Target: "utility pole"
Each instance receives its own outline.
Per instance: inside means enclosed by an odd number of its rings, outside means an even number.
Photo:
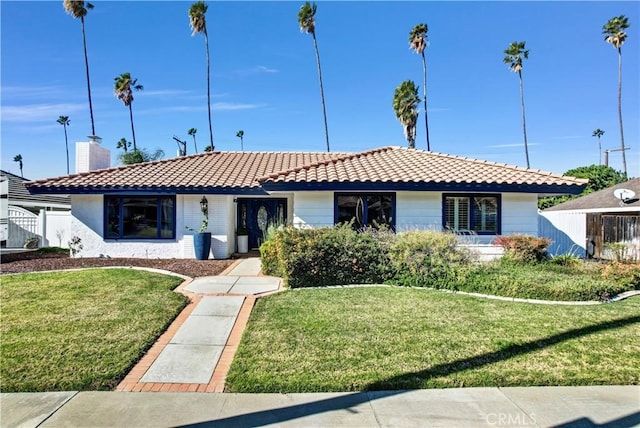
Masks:
[[[610,152],[614,152],[630,150],[632,148],[630,147],[625,147],[624,149],[620,148],[621,149],[606,149],[605,152],[605,166],[609,166],[609,154]]]
[[[187,151],[186,146],[186,141],[181,140],[176,136],[174,134],[173,139],[177,142],[178,146],[178,156],[186,156]]]

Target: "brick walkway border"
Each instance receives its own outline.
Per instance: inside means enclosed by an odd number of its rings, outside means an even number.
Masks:
[[[223,392],[227,375],[253,308],[257,299],[261,297],[276,293],[280,290],[254,295],[244,295],[229,293],[215,293],[197,294],[183,290],[187,285],[192,282],[192,278],[184,282],[174,290],[183,294],[188,297],[190,301],[168,328],[158,339],[140,360],[117,386],[115,391],[146,392]],[[201,301],[203,296],[241,296],[245,298],[237,316],[233,327],[211,377],[209,383],[163,383],[141,382],[141,379],[196,307]],[[238,260],[222,272],[219,276],[227,275],[243,260]]]

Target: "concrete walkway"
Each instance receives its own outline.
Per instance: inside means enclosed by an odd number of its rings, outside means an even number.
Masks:
[[[176,290],[190,297],[191,302],[118,386],[115,391],[164,392],[222,392],[229,368],[257,296],[276,292],[280,287],[280,278],[260,276],[261,266],[259,258],[245,258],[235,263],[219,276],[200,277],[184,283]]]
[[[235,394],[80,392],[2,394],[0,426],[5,427],[251,427],[264,426],[287,427],[559,427],[629,427],[640,426],[640,386],[601,386],[593,387],[471,388],[353,393],[285,394]]]

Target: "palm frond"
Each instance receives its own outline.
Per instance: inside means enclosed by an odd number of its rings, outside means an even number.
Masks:
[[[299,25],[301,31],[305,31],[306,33],[311,34],[315,32],[315,15],[317,10],[317,6],[315,3],[305,2],[301,7],[299,11],[297,16]]]
[[[199,1],[192,4],[190,8],[188,13],[190,20],[190,26],[192,30],[192,36],[193,36],[199,33],[206,33],[206,19],[205,15],[208,9],[208,7],[204,1]]]

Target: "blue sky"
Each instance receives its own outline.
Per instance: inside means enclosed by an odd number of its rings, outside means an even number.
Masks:
[[[617,51],[602,40],[601,27],[610,18],[624,13],[631,23],[623,50],[623,117],[629,176],[640,176],[640,77],[639,50],[640,2],[319,2],[316,31],[322,63],[331,151],[358,151],[390,145],[405,146],[403,131],[391,107],[394,88],[407,78],[422,86],[421,58],[410,50],[407,42],[409,29],[421,22],[428,23],[430,44],[427,48],[429,131],[433,151],[525,166],[518,80],[502,61],[503,51],[513,41],[525,41],[530,53],[523,74],[531,167],[559,173],[575,167],[599,163],[597,140],[590,135],[597,128],[604,129],[603,148],[620,148],[617,111]],[[316,66],[311,36],[299,31],[296,15],[302,2],[217,2],[208,2],[207,24],[210,38],[214,144],[217,150],[240,150],[236,131],[244,130],[244,149],[260,151],[325,151],[325,141]],[[194,148],[186,130],[195,126],[200,151],[208,142],[205,47],[202,35],[191,36],[187,12],[191,2],[97,1],[85,20],[96,131],[112,154],[116,166],[116,142],[122,137],[132,140],[128,111],[113,94],[113,77],[129,71],[145,88],[134,94],[133,110],[138,147],[165,150],[165,159],[176,155],[175,135],[189,142],[189,154]],[[80,23],[64,12],[62,1],[24,2],[1,1],[1,163],[4,170],[20,173],[13,157],[19,153],[24,157],[24,176],[33,179],[67,174],[63,129],[55,120],[61,115],[68,115],[71,169],[74,173],[75,144],[91,134]],[[426,148],[422,113],[417,132],[417,148]],[[622,170],[621,152],[610,153],[610,166]]]

